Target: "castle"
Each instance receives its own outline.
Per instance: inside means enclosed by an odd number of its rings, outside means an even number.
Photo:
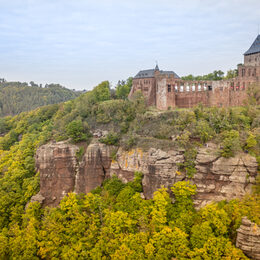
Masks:
[[[259,34],[251,46],[244,54],[244,64],[239,64],[237,68],[238,72],[237,77],[231,79],[215,81],[189,80],[182,80],[175,72],[159,70],[158,64],[154,69],[144,70],[140,71],[133,79],[133,84],[129,96],[130,99],[136,91],[141,91],[146,99],[148,106],[155,106],[159,109],[164,110],[177,107],[182,108],[189,108],[200,103],[206,106],[216,106],[220,107],[237,106],[243,105],[243,102],[247,96],[246,89],[250,84],[260,82],[260,36]]]

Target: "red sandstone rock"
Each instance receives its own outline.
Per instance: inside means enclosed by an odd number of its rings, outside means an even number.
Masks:
[[[50,143],[42,146],[37,150],[36,155],[36,167],[40,174],[40,195],[44,197],[43,206],[57,206],[62,198],[70,192],[74,191],[76,173],[78,169],[78,166],[76,158],[76,152],[78,151],[78,147],[74,145],[63,142],[59,142],[57,143]]]
[[[111,162],[110,153],[112,148],[103,144],[98,143],[94,143],[89,145],[81,163],[80,162],[79,172],[76,177],[76,181],[75,190],[76,193],[87,193],[101,185],[104,180],[106,176],[106,173],[110,167]]]
[[[247,217],[243,217],[241,226],[237,229],[237,233],[236,246],[239,248],[249,257],[256,260],[260,260],[260,227],[256,224],[247,219]]]
[[[115,174],[125,182],[133,180],[135,171],[139,171],[144,174],[143,181],[143,191],[145,198],[152,198],[154,192],[162,186],[169,188],[175,183],[186,178],[186,176],[178,171],[178,164],[184,161],[183,151],[170,151],[166,152],[159,149],[152,148],[147,152],[137,148],[130,151],[124,151],[121,147],[117,153],[117,161],[112,161],[110,154],[113,147],[96,142],[89,145],[83,158],[82,162],[78,163],[76,158],[77,146],[63,142],[51,143],[43,146],[38,149],[36,155],[36,164],[37,168],[40,172],[40,195],[44,197],[43,206],[57,206],[62,198],[69,192],[86,193],[101,185],[104,179]],[[192,180],[197,187],[197,194],[194,199],[195,206],[199,208],[210,202],[243,197],[246,193],[250,191],[257,174],[257,163],[255,158],[247,154],[239,154],[232,158],[219,158],[216,152],[217,147],[210,143],[207,147],[199,148],[196,163],[197,172]]]

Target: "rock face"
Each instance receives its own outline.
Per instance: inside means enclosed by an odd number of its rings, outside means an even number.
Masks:
[[[79,166],[79,172],[76,176],[76,180],[75,191],[77,193],[87,193],[94,189],[102,184],[110,167],[111,162],[110,153],[112,148],[103,144],[98,143],[94,143],[89,145],[84,156],[82,161]]]
[[[183,162],[184,158],[182,152],[174,151],[165,152],[159,149],[158,150],[151,148],[148,152],[144,152],[140,149],[134,149],[130,151],[124,151],[120,148],[117,153],[117,161],[112,162],[110,170],[110,175],[115,174],[125,182],[132,180],[134,176],[134,171],[141,171],[144,175],[142,183],[143,185],[144,196],[149,199],[153,194],[156,190],[162,186],[169,187],[173,185],[177,181],[182,180],[186,177],[184,175],[179,173],[178,170],[177,163]]]
[[[76,158],[76,153],[79,148],[74,145],[68,144],[65,142],[59,142],[57,143],[50,143],[42,146],[37,150],[36,155],[36,167],[40,174],[40,195],[44,198],[43,202],[43,206],[57,206],[62,198],[67,194],[74,190],[75,182],[75,177],[78,170],[78,166]]]
[[[63,197],[70,192],[82,193],[86,193],[101,185],[106,176],[106,172],[111,165],[110,152],[111,148],[103,144],[95,143],[89,145],[81,163],[78,163],[76,154],[79,149],[77,146],[64,142],[60,142],[56,143],[51,143],[40,147],[36,153],[36,167],[40,174],[40,192],[34,200],[41,202],[45,206],[57,206]]]
[[[197,187],[197,194],[194,202],[197,207],[201,207],[213,201],[228,200],[235,198],[240,198],[250,191],[253,183],[255,183],[255,179],[257,174],[257,162],[255,158],[247,154],[243,153],[237,155],[231,158],[218,157],[216,147],[212,144],[211,145],[199,149],[196,161],[196,166],[197,172],[194,176],[193,181]]]
[[[243,219],[242,217],[242,223],[237,232],[236,247],[240,248],[247,256],[253,259],[260,260],[260,227],[246,218],[245,216]]]
[[[114,173],[124,182],[131,181],[134,177],[134,171],[141,171],[144,175],[142,182],[145,199],[152,198],[154,192],[162,186],[169,188],[178,181],[186,179],[186,175],[178,171],[178,164],[184,161],[183,151],[174,150],[166,152],[159,149],[151,148],[145,152],[138,148],[128,151],[119,148],[116,155],[116,160],[111,160],[111,155],[115,148],[100,143],[96,140],[87,147],[85,154],[81,162],[78,162],[76,155],[79,148],[77,146],[64,142],[52,143],[44,145],[37,150],[36,157],[36,166],[40,174],[40,190],[41,200],[44,206],[57,206],[62,198],[69,192],[86,193],[101,185],[105,178],[111,177]],[[213,201],[228,200],[241,197],[251,190],[251,187],[255,180],[257,173],[257,163],[255,158],[247,154],[239,154],[232,158],[223,158],[218,156],[217,152],[217,148],[214,144],[210,144],[205,147],[199,148],[196,160],[196,166],[197,172],[191,181],[197,186],[197,194],[194,199],[195,204],[197,208],[201,207]]]

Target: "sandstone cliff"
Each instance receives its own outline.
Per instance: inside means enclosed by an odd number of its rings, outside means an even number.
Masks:
[[[143,186],[143,190],[145,198],[151,198],[154,192],[162,186],[170,188],[175,182],[186,179],[186,176],[178,171],[178,164],[184,161],[183,151],[179,150],[174,150],[166,152],[159,149],[152,148],[145,152],[141,149],[137,148],[130,151],[125,151],[121,148],[117,151],[116,160],[111,160],[111,153],[114,148],[95,141],[88,146],[81,162],[78,162],[76,155],[79,148],[77,146],[64,142],[52,143],[42,146],[37,150],[36,157],[36,166],[40,174],[40,194],[44,206],[57,206],[62,198],[69,192],[86,193],[101,185],[104,179],[115,174],[126,183],[134,178],[134,171],[141,171],[144,175],[142,182]],[[197,194],[194,199],[196,207],[200,207],[212,201],[228,200],[241,197],[251,190],[251,187],[255,180],[257,173],[257,163],[255,158],[247,154],[241,153],[232,158],[223,158],[218,156],[217,151],[217,147],[210,143],[208,146],[199,149],[196,161],[196,166],[197,172],[192,180],[197,185]]]
[[[44,206],[57,206],[63,197],[70,192],[82,193],[86,193],[101,185],[104,180],[107,171],[111,164],[110,153],[111,148],[102,144],[94,143],[89,145],[83,157],[82,162],[78,162],[76,153],[80,149],[76,146],[65,142],[59,142],[55,143],[51,143],[41,146],[36,153],[36,167],[40,174],[40,192],[31,199],[41,201]]]
[[[242,250],[249,257],[253,259],[260,260],[260,227],[246,218],[245,216],[242,220],[242,223],[237,232],[236,246]]]

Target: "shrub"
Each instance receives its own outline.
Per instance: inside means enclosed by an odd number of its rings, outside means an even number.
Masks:
[[[67,135],[76,143],[82,141],[86,141],[87,139],[87,137],[85,133],[84,132],[84,128],[81,120],[74,120],[67,125],[66,130]]]
[[[125,186],[125,184],[115,175],[113,175],[112,178],[105,180],[103,184],[104,190],[109,191],[107,192],[111,195],[117,196],[120,192]]]
[[[235,130],[230,130],[232,131],[226,131],[221,134],[222,138],[223,138],[221,150],[221,156],[226,157],[230,157],[234,156],[235,152],[239,151],[241,149],[240,145],[239,136],[239,132]]]
[[[84,152],[84,148],[82,147],[80,147],[78,151],[76,153],[76,157],[78,161],[81,161],[82,157],[83,159]]]
[[[214,130],[210,127],[208,122],[204,120],[199,120],[196,125],[195,131],[195,135],[197,135],[203,143],[205,143],[209,141],[214,135]]]
[[[119,143],[119,138],[117,134],[112,132],[110,132],[107,136],[100,139],[100,142],[105,144],[108,145],[116,145],[116,147]]]

